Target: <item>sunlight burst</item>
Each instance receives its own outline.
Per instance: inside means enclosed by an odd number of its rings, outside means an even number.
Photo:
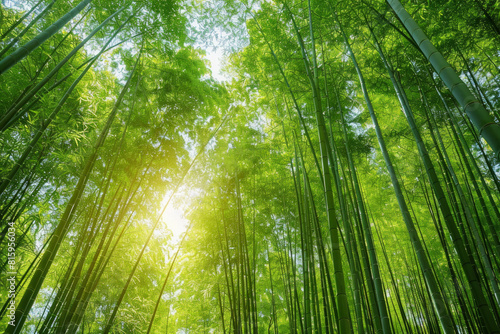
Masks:
[[[188,224],[188,222],[183,215],[183,210],[177,207],[170,203],[164,213],[162,217],[163,222],[165,223],[168,229],[172,231],[174,240],[177,240],[186,229]],[[168,199],[168,197],[161,203],[164,205]]]

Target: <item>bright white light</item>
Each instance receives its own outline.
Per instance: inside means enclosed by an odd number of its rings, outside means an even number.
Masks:
[[[171,202],[163,214],[162,220],[166,225],[168,229],[172,231],[174,240],[178,240],[181,234],[186,230],[188,222],[184,217],[181,209],[174,206]],[[161,205],[165,205],[166,201],[167,201],[169,196],[166,196]]]
[[[215,48],[211,47],[206,50],[206,58],[210,61],[211,65],[209,66],[212,72],[212,77],[220,82],[225,81],[229,81],[230,77],[225,73],[222,72],[224,57],[224,52],[222,48]]]

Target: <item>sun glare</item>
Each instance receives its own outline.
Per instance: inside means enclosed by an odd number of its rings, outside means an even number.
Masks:
[[[183,216],[183,212],[180,208],[176,207],[171,202],[163,214],[162,220],[166,225],[168,229],[172,231],[174,240],[178,240],[181,234],[186,230],[188,222]],[[164,202],[166,203],[168,196]]]
[[[216,48],[212,47],[207,50],[206,58],[210,61],[210,70],[211,68],[213,78],[214,78],[220,82],[227,81],[231,79],[228,73],[223,72],[224,60],[225,59],[224,52],[223,48]]]

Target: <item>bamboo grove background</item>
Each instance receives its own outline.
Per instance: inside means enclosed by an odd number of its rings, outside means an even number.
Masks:
[[[500,333],[500,166],[500,49],[500,2],[493,0],[410,0],[198,1],[39,0],[35,1],[5,1],[0,8],[0,209],[1,331],[13,333]],[[216,46],[226,51],[225,81],[214,80],[204,50]],[[173,205],[182,209],[188,222],[183,235],[175,237],[163,219]],[[14,270],[16,281],[15,312],[11,312],[8,275]]]

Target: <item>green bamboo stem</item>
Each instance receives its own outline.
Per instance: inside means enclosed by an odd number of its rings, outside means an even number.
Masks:
[[[119,27],[107,41],[105,45],[101,49],[99,53],[86,67],[78,77],[66,91],[48,118],[43,122],[41,127],[37,131],[20,158],[16,162],[15,164],[0,184],[0,194],[4,192],[7,187],[12,181],[25,162],[45,131],[51,123],[54,120],[72,92],[90,69],[99,57],[106,49],[109,44],[118,33],[128,22],[133,16],[132,15]]]
[[[188,173],[196,162],[199,157],[204,151],[205,148],[211,140],[217,133],[224,123],[227,118],[227,114],[221,123],[215,130],[197,154],[193,159],[188,167],[175,187],[171,195],[164,206],[155,222],[151,228],[147,238],[137,258],[125,284],[111,313],[111,314],[103,331],[103,334],[108,334],[110,331],[119,308],[132,279],[146,249],[151,239],[156,228],[160,222],[162,217],[169,205],[173,197],[176,193],[183,182]],[[138,61],[140,57],[138,57]]]
[[[2,57],[27,33],[31,28],[37,22],[47,14],[55,3],[56,0],[54,0],[46,6],[43,11],[36,16],[16,37],[11,40],[9,44],[0,51],[0,57]]]
[[[48,247],[42,258],[40,263],[35,272],[28,287],[23,296],[16,310],[16,325],[7,327],[5,334],[16,334],[20,332],[40,290],[44,280],[52,264],[62,242],[69,228],[71,220],[74,214],[87,183],[88,179],[98,155],[99,148],[103,145],[116,114],[123,98],[128,89],[129,84],[140,58],[139,56],[129,78],[116,102],[114,107],[108,118],[106,123],[100,134],[91,154],[87,159],[86,163],[79,180],[62,216],[60,221],[55,230],[54,234]]]
[[[168,271],[159,294],[156,302],[155,307],[152,313],[151,318],[149,322],[148,328],[146,333],[149,334],[151,330],[153,324],[158,307],[163,296],[164,291],[172,270],[179,253],[190,228],[190,224],[184,233],[184,234],[178,246],[175,254],[170,263]],[[224,325],[223,323],[223,327],[224,329]]]
[[[365,331],[363,324],[361,309],[360,280],[359,269],[355,257],[357,257],[358,253],[354,251],[356,248],[351,225],[352,223],[347,212],[346,202],[339,171],[339,165],[341,169],[341,163],[337,156],[337,149],[334,140],[332,128],[332,119],[331,112],[328,116],[330,141],[328,142],[327,150],[331,168],[334,176],[334,181],[341,210],[341,214],[346,238],[346,248],[353,284],[354,303],[356,318],[357,331],[361,334]],[[327,107],[325,107],[330,111],[329,102],[327,80],[325,75],[325,91]],[[382,331],[382,326],[380,321],[380,317],[375,316],[375,326],[378,330]],[[368,282],[370,288],[373,285]],[[371,297],[371,301],[374,306],[373,301]],[[325,64],[323,58],[323,66]],[[369,292],[373,292],[372,288]]]
[[[109,16],[99,25],[83,40],[64,57],[40,82],[27,93],[10,109],[8,113],[3,116],[0,121],[0,131],[5,131],[7,127],[13,125],[12,119],[20,109],[24,107],[27,102],[40,91],[40,90],[77,52],[86,45],[86,43],[108,23],[112,18],[125,9],[125,6],[123,6]],[[23,115],[21,112],[16,118],[17,119]],[[106,46],[109,45],[110,39]],[[26,109],[22,110],[26,112]]]
[[[462,238],[457,227],[443,189],[438,178],[432,162],[414,118],[413,113],[401,84],[396,78],[391,65],[385,56],[372,30],[371,31],[375,45],[384,64],[388,72],[409,125],[413,134],[430,183],[439,203],[439,207],[443,215],[444,220],[451,235],[454,246],[458,254],[463,267],[469,281],[475,298],[479,304],[480,309],[489,329],[493,330],[496,326],[482,291],[477,283],[479,279],[473,269],[474,263],[469,255],[465,250]],[[483,244],[479,238],[476,231],[474,222],[465,205],[466,214],[475,234],[481,253],[483,260],[487,262]],[[494,289],[496,283],[492,282]],[[491,270],[487,270],[489,271],[491,280]]]
[[[394,189],[402,215],[410,237],[413,246],[430,292],[431,297],[435,311],[439,314],[440,323],[445,333],[451,334],[455,332],[450,316],[447,311],[446,307],[444,307],[445,301],[440,290],[439,290],[436,278],[433,274],[431,269],[429,260],[426,255],[412,219],[409,213],[409,211],[391,160],[383,138],[381,130],[367,91],[364,79],[348,40],[347,36],[340,25],[344,41],[356,70],[370,115],[374,124],[377,137]],[[337,21],[340,23],[337,17]]]
[[[355,195],[358,207],[358,210],[363,228],[364,236],[368,250],[370,263],[371,275],[373,278],[378,307],[378,311],[380,315],[382,330],[385,333],[391,333],[390,321],[385,302],[385,294],[383,289],[378,260],[376,254],[371,230],[363,201],[356,169],[352,158],[347,135],[346,124],[339,97],[337,94],[337,100],[341,115],[342,128],[344,137],[346,153],[348,160],[352,181],[354,185]]]
[[[491,147],[497,158],[500,158],[500,126],[477,99],[473,95],[450,65],[441,54],[433,45],[422,30],[406,11],[398,0],[386,0],[393,9],[403,24],[410,33],[419,47],[433,67],[436,72],[441,78],[470,119],[479,133]]]
[[[6,57],[0,61],[0,75],[5,72],[23,59],[48,39],[56,33],[65,25],[86,7],[92,0],[84,0],[76,6],[57,21],[30,41],[17,49]]]
[[[335,279],[337,291],[337,300],[339,312],[339,333],[344,334],[350,333],[352,326],[350,317],[349,306],[346,291],[340,246],[339,231],[339,227],[335,212],[332,187],[328,163],[326,126],[324,120],[318,81],[314,36],[312,26],[310,26],[311,44],[313,52],[313,64],[312,62],[313,73],[311,73],[304,43],[302,37],[291,12],[285,4],[285,7],[290,15],[300,48],[306,72],[309,79],[312,92],[318,129],[318,136],[320,144],[321,163],[323,178],[323,186],[326,210],[331,242],[333,264],[334,262]],[[310,25],[311,25],[310,2],[309,4]]]
[[[6,37],[22,22],[29,16],[33,13],[33,12],[43,1],[44,0],[39,0],[35,5],[31,7],[28,11],[8,28],[0,37],[0,41],[4,39]]]

